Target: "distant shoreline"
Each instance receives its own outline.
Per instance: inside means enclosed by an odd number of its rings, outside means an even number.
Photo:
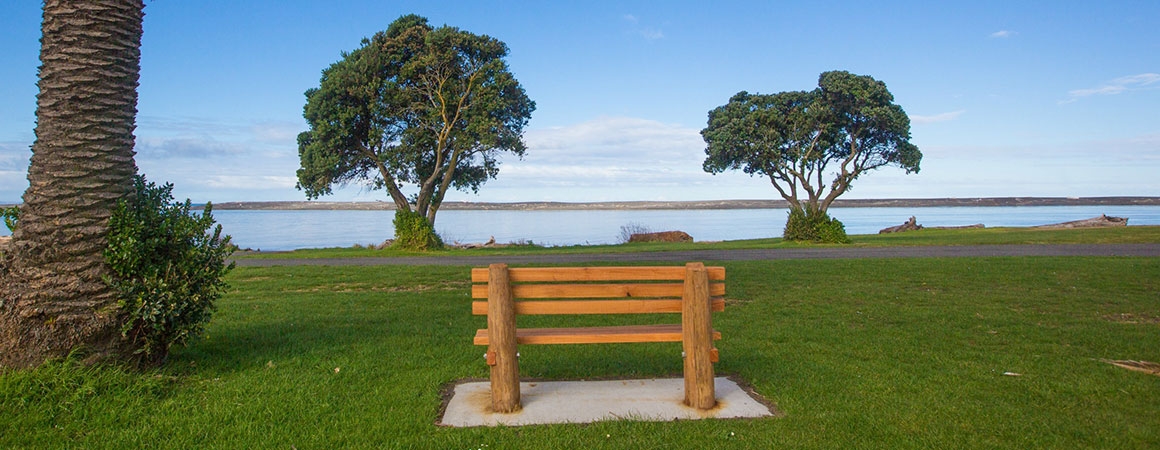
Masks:
[[[440,209],[445,210],[662,210],[786,209],[789,205],[783,200],[715,200],[711,201],[630,201],[608,202],[510,202],[504,203],[482,202],[444,202]],[[1065,206],[1132,205],[1155,206],[1160,205],[1160,197],[1083,197],[1075,198],[1053,197],[998,197],[992,198],[873,199],[837,199],[832,206],[841,208],[866,207],[999,207],[1022,206]],[[214,210],[394,210],[393,202],[336,202],[314,201],[284,201],[280,202],[226,202],[213,204]]]
[[[785,209],[789,205],[783,200],[711,200],[707,201],[625,201],[603,202],[473,202],[447,201],[442,204],[441,210],[703,210],[750,209]],[[1010,197],[879,199],[837,199],[832,206],[842,208],[877,207],[1001,207],[1024,206],[1096,206],[1103,205],[1126,206],[1160,206],[1160,197],[1143,197],[1117,196],[1113,197]],[[267,202],[229,202],[213,203],[214,210],[394,210],[394,203],[385,201],[365,202],[292,201],[271,201]],[[0,207],[7,207],[13,204],[0,204]],[[195,205],[193,209],[200,209],[201,205]]]

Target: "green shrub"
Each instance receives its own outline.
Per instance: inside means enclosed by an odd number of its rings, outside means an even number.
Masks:
[[[13,206],[0,210],[0,216],[2,216],[5,224],[9,231],[14,232],[16,229],[20,211],[18,206]]]
[[[783,234],[784,239],[790,241],[812,241],[814,236],[812,224],[807,219],[806,213],[802,209],[791,207],[789,211]]]
[[[215,307],[214,303],[228,286],[222,279],[235,265],[224,263],[233,250],[229,236],[222,236],[220,224],[216,226],[212,214],[212,205],[207,204],[202,215],[191,214],[190,201],[174,202],[172,194],[173,184],[159,186],[147,182],[143,176],[135,176],[136,195],[132,200],[119,202],[110,220],[109,245],[104,255],[112,273],[104,280],[117,291],[123,316],[122,334],[134,349],[139,362],[146,365],[164,362],[171,346],[183,344],[202,333]]]
[[[817,232],[817,242],[847,244],[851,242],[845,230],[843,223],[838,220],[827,215],[823,215],[823,219],[816,224],[815,228]]]
[[[840,221],[829,216],[824,212],[810,211],[800,208],[790,208],[783,236],[784,239],[792,241],[806,241],[822,243],[846,243],[850,242],[843,225]]]
[[[407,210],[397,208],[394,219],[395,237],[392,247],[405,250],[434,250],[443,248],[443,242],[435,231],[433,226],[423,215]]]

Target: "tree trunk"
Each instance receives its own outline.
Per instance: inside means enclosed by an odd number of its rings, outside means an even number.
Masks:
[[[0,369],[36,366],[48,358],[63,357],[80,350],[90,363],[115,355],[124,348],[119,329],[117,299],[101,278],[108,272],[104,259],[108,219],[118,200],[132,195],[135,170],[133,145],[144,3],[140,0],[48,0],[44,1],[35,136],[28,178],[30,185],[24,196],[19,225],[14,235],[0,291]]]

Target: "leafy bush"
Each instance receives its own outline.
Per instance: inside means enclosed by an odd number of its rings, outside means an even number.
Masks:
[[[407,250],[434,250],[443,248],[443,242],[436,233],[433,226],[424,216],[409,210],[397,209],[394,217],[395,239],[391,247]]]
[[[791,241],[813,241],[814,236],[813,225],[807,218],[805,211],[800,208],[795,208],[791,207],[789,211],[783,234],[783,239]]]
[[[0,210],[0,217],[1,215],[8,230],[14,232],[16,229],[20,211],[18,206],[13,206]]]
[[[822,243],[849,243],[850,241],[842,223],[838,220],[830,217],[825,212],[807,211],[801,208],[791,208],[788,217],[783,235],[784,239],[794,241],[808,241]]]
[[[172,184],[161,186],[146,182],[144,176],[135,176],[136,196],[129,201],[121,200],[110,218],[108,241],[105,257],[112,274],[104,280],[117,291],[124,316],[122,332],[142,364],[153,364],[163,362],[172,346],[183,344],[202,333],[215,308],[214,304],[228,286],[222,279],[235,265],[224,263],[234,248],[212,216],[212,205],[207,204],[202,215],[190,214],[191,205],[188,199],[183,203],[173,201]]]
[[[845,230],[843,223],[838,220],[827,215],[823,215],[824,219],[818,222],[815,227],[817,234],[817,242],[830,243],[847,244],[851,242]]]

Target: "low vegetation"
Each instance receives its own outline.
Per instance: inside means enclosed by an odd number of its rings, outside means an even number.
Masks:
[[[986,258],[728,262],[730,307],[715,316],[715,326],[727,331],[717,371],[742,378],[785,414],[777,419],[661,422],[608,421],[594,424],[458,429],[436,426],[444,389],[456,380],[486,377],[487,369],[470,338],[485,320],[469,314],[468,267],[411,266],[238,268],[226,277],[231,285],[203,339],[174,352],[166,367],[140,372],[112,367],[86,368],[61,360],[38,369],[0,375],[0,448],[540,448],[1156,448],[1160,443],[1154,415],[1160,398],[1156,375],[1122,369],[1101,360],[1160,361],[1160,304],[1160,258]],[[522,351],[521,370],[528,378],[555,379],[668,376],[681,373],[678,344],[531,347]]]
[[[398,209],[395,213],[395,217],[393,223],[396,237],[391,245],[395,250],[410,251],[418,251],[439,250],[443,248],[443,242],[434,229],[433,225],[422,215],[408,210]]]
[[[787,222],[783,234],[783,239],[787,241],[799,241],[832,244],[848,244],[852,242],[847,234],[843,223],[822,211],[811,211],[798,208],[794,208],[789,211]]]

